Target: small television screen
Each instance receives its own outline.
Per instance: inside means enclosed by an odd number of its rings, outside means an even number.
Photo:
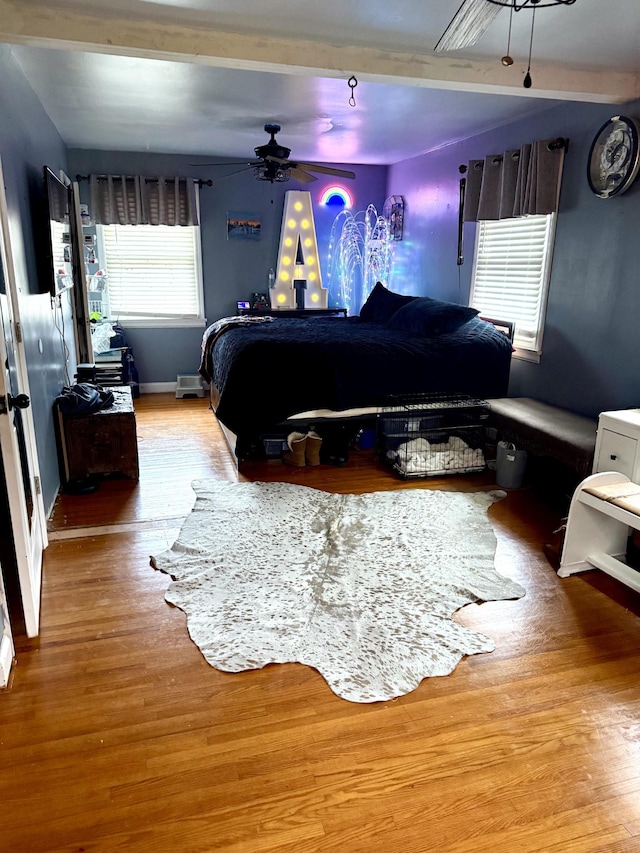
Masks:
[[[50,168],[45,166],[43,171],[48,220],[49,224],[48,233],[49,244],[47,253],[49,262],[50,290],[53,297],[73,287],[74,282],[73,277],[70,218],[72,203],[71,188],[64,183]]]

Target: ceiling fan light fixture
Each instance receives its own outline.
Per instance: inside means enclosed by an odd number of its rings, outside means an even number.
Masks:
[[[280,183],[288,181],[291,177],[289,169],[283,168],[272,163],[267,163],[263,165],[259,165],[254,168],[254,176],[257,180],[270,182],[273,183]]]

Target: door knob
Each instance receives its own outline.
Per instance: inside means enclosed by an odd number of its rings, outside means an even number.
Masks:
[[[23,409],[29,407],[30,403],[30,398],[25,394],[19,394],[15,396],[7,393],[7,398],[9,410],[11,410],[13,407]]]

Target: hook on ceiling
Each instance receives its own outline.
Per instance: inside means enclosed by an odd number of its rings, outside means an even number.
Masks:
[[[349,104],[352,108],[356,106],[355,94],[354,93],[355,89],[358,84],[357,78],[353,74],[347,82],[349,87],[351,91],[351,95],[349,99]]]

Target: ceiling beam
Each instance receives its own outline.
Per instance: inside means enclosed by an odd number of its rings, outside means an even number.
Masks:
[[[0,0],[0,42],[40,47],[138,57],[248,70],[346,79],[354,74],[362,81],[430,88],[600,103],[623,103],[640,97],[640,75],[605,70],[588,71],[547,64],[533,65],[534,87],[527,90],[521,85],[525,69],[505,68],[499,62],[473,61],[453,55],[418,54],[384,50],[374,47],[358,47],[279,37],[241,34],[109,15],[108,10],[99,15],[34,3],[26,6],[19,0]]]

